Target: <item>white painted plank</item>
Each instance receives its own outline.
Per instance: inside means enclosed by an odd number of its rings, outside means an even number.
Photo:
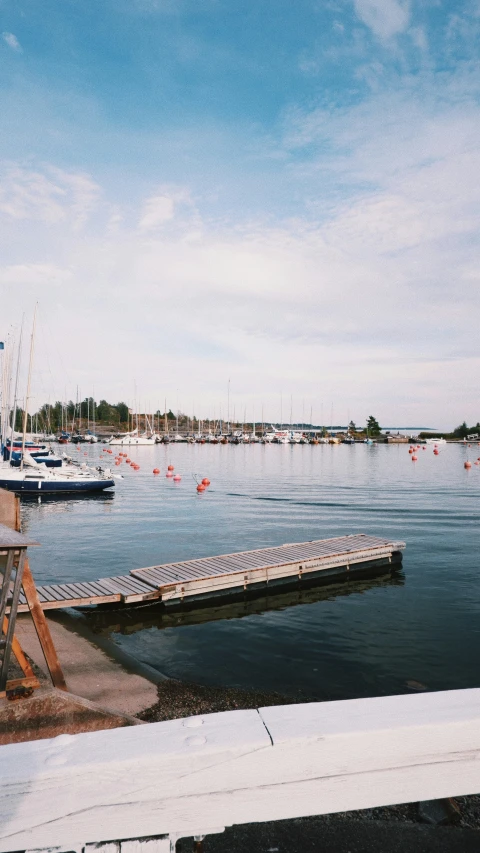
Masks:
[[[150,835],[201,835],[207,827],[271,820],[480,792],[480,689],[440,693],[288,706],[210,715],[135,728],[73,736],[0,748],[0,762],[4,784],[0,792],[0,852],[88,841],[139,838]]]
[[[256,710],[209,715],[142,726],[76,735],[63,735],[53,739],[0,747],[0,764],[2,771],[2,786],[0,790],[0,851],[33,848],[78,842],[96,842],[113,839],[168,834],[168,820],[159,820],[157,813],[146,822],[136,819],[137,805],[169,799],[172,790],[181,791],[185,781],[190,783],[205,769],[227,766],[237,758],[253,751],[271,749],[271,741]],[[196,820],[195,831],[206,826],[224,826],[216,816],[207,820]],[[145,730],[146,737],[135,737],[136,728]]]

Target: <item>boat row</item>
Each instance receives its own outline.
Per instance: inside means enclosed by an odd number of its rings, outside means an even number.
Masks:
[[[252,444],[257,443],[270,444],[337,444],[341,443],[354,444],[356,440],[351,436],[336,437],[338,436],[319,437],[315,434],[311,434],[292,429],[279,429],[272,426],[259,435],[255,432],[247,432],[243,430],[236,430],[223,433],[214,433],[210,431],[206,433],[189,434],[173,433],[160,435],[154,432],[139,434],[137,429],[128,433],[112,436],[107,443],[114,446],[152,446],[159,443],[171,444],[178,443],[223,444]],[[372,443],[371,439],[366,443]]]

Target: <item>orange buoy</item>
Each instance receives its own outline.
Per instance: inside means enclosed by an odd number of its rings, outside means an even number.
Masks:
[[[471,462],[467,460],[467,461],[464,462],[464,468],[467,469],[471,468]]]
[[[80,451],[80,449],[78,446],[76,447],[77,451]]]
[[[210,480],[207,478],[203,478],[202,481],[201,481],[204,486],[206,486],[206,487],[210,485]]]
[[[126,460],[124,460],[128,463],[132,463],[131,462],[130,458],[126,458]]]
[[[180,482],[182,478],[181,479],[181,475],[177,474],[173,477],[173,481],[176,482]],[[480,463],[476,463],[476,464],[480,464]]]
[[[423,445],[422,450],[425,451],[426,449],[425,445],[424,447]]]
[[[417,461],[418,459],[419,458],[415,455],[412,455],[412,461]]]
[[[473,463],[478,466],[479,464],[480,466],[480,462],[478,460]]]
[[[108,448],[107,453],[112,454],[113,454],[113,452],[110,448],[109,450]]]
[[[409,449],[409,454],[412,454],[413,453],[413,449],[411,446]]]
[[[168,471],[172,471],[174,470],[174,466],[172,465],[168,465]]]
[[[167,478],[172,478],[173,476],[173,472],[171,470],[167,470],[166,475]]]
[[[121,462],[117,460],[116,462],[115,460],[115,465],[118,466],[122,463]]]
[[[198,493],[204,492],[206,488],[206,487],[203,483],[199,483],[201,484],[198,484],[196,489]]]
[[[434,455],[439,455],[439,453],[438,449],[435,448],[433,451]]]
[[[158,475],[160,473],[160,469],[158,468],[154,468],[153,470],[153,474]]]

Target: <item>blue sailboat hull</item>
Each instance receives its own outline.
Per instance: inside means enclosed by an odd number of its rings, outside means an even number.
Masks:
[[[57,482],[40,480],[18,481],[6,479],[0,479],[0,488],[15,492],[15,493],[36,494],[87,493],[91,493],[100,492],[106,489],[114,487],[115,483],[113,479],[109,479],[86,482]]]

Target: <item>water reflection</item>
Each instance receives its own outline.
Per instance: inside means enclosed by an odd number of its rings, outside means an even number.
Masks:
[[[347,580],[341,583],[299,588],[292,590],[281,592],[264,589],[231,596],[229,601],[221,604],[184,603],[174,606],[155,603],[122,610],[105,609],[85,610],[85,615],[91,630],[99,634],[108,635],[113,634],[131,635],[141,631],[153,628],[162,629],[183,626],[199,625],[220,620],[237,620],[242,618],[324,601],[332,601],[339,597],[364,594],[372,590],[405,585],[405,578],[403,571],[399,570],[394,573],[363,580]]]

